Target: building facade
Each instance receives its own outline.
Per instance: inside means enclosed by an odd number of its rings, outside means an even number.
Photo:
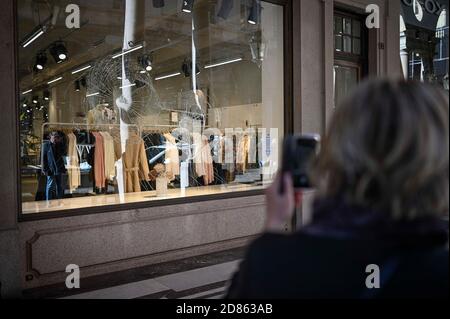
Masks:
[[[37,1],[16,0],[0,2],[0,23],[4,31],[0,34],[2,112],[0,128],[4,137],[3,150],[0,154],[0,189],[2,208],[0,212],[0,280],[3,296],[19,296],[23,290],[64,282],[66,265],[79,264],[83,278],[166,261],[244,246],[262,231],[265,216],[264,189],[277,169],[277,146],[283,135],[296,132],[324,134],[340,100],[362,79],[372,77],[404,77],[400,49],[400,17],[402,13],[402,1],[350,0],[192,1],[192,8],[179,1],[72,1],[44,10]],[[230,163],[223,157],[224,165],[235,165],[234,170],[214,171],[211,179],[195,165],[193,174],[181,148],[174,155],[179,161],[170,178],[168,168],[175,162],[169,153],[174,146],[164,141],[166,181],[163,186],[146,175],[131,186],[127,183],[138,170],[160,173],[152,160],[153,144],[145,144],[147,137],[160,137],[174,130],[187,127],[195,133],[197,127],[204,136],[206,130],[218,128],[219,133],[210,133],[208,156],[214,155],[214,136],[224,136],[227,128],[240,128],[248,131],[248,146],[253,135],[258,141],[257,159],[247,158],[239,162],[240,139],[232,135],[230,140],[234,160]],[[78,171],[69,166],[61,197],[49,197],[49,176],[42,175],[45,158],[44,145],[52,145],[51,134],[57,132],[66,137],[84,132],[95,135],[95,143],[107,136],[116,134],[120,151],[113,161],[114,178],[99,177],[97,164],[79,154],[75,157]],[[66,30],[64,6],[77,2],[80,12],[80,31]],[[141,139],[149,167],[127,166],[127,151],[137,145],[141,150]],[[287,224],[287,232],[308,222],[313,192],[307,194],[292,226]],[[375,3],[379,9],[379,28],[366,28],[367,6]],[[77,135],[75,150],[96,146],[96,159],[101,158],[99,144],[83,142]],[[36,20],[36,10],[48,13]],[[33,142],[41,147],[33,154]],[[180,137],[176,145],[184,145],[185,140]],[[107,156],[108,149],[103,144],[103,157]],[[132,108],[135,116],[124,117]],[[127,143],[136,135],[137,144]],[[83,163],[89,168],[83,176]]]

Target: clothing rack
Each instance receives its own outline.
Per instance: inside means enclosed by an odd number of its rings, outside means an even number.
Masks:
[[[178,125],[143,125],[139,126],[141,134],[147,132],[161,132],[167,130],[169,133],[171,129],[175,129],[178,128]]]
[[[74,130],[83,128],[89,131],[90,129],[93,130],[100,130],[103,128],[109,129],[116,128],[120,128],[122,124],[98,124],[76,123],[72,123],[52,122],[42,123],[41,135],[42,137],[42,141],[44,140],[45,130],[47,128],[54,128],[55,130],[67,128],[70,129],[70,128],[74,129]],[[140,134],[140,129],[138,125],[132,124],[126,124],[127,127],[131,128],[135,128],[139,136]]]

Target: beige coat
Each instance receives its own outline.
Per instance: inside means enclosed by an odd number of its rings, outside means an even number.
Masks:
[[[105,167],[105,173],[106,179],[112,181],[116,175],[115,166],[115,161],[116,161],[115,157],[114,140],[112,136],[107,132],[100,132],[103,138],[104,155]]]
[[[173,176],[174,179],[176,175],[177,176],[180,175],[180,168],[179,153],[175,138],[170,134],[168,133],[163,135],[166,139],[166,151],[165,155],[166,163],[166,171],[168,174],[168,176]]]
[[[67,134],[68,142],[68,148],[67,157],[68,155],[67,166],[68,180],[70,194],[74,192],[81,184],[81,177],[79,161],[77,149],[77,145],[76,136],[72,133]]]
[[[140,181],[149,181],[149,169],[147,155],[146,155],[144,142],[141,138],[132,133],[126,142],[126,147],[125,151],[123,155],[124,175],[125,181],[125,190],[127,193],[134,192],[141,192]]]
[[[194,151],[194,157],[195,169],[196,173],[199,177],[203,177],[204,183],[206,185],[210,185],[214,180],[214,176],[213,159],[211,153],[211,148],[208,139],[204,136],[197,133],[193,133]]]

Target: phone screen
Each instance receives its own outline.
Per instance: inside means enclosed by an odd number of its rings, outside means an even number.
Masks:
[[[319,135],[299,135],[295,136],[290,136],[285,139],[283,154],[283,171],[292,173],[294,188],[299,189],[311,188],[312,187],[309,175],[310,171],[310,166],[312,162],[317,155],[320,139]]]

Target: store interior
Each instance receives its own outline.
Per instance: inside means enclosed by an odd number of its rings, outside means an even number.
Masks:
[[[284,131],[283,8],[265,1],[242,0],[206,0],[188,1],[166,0],[103,0],[95,1],[19,0],[17,5],[19,102],[22,212],[26,214],[165,199],[191,197],[260,189],[270,182],[278,166],[278,145]],[[79,23],[77,27],[77,11],[68,10],[74,3],[79,10]]]

